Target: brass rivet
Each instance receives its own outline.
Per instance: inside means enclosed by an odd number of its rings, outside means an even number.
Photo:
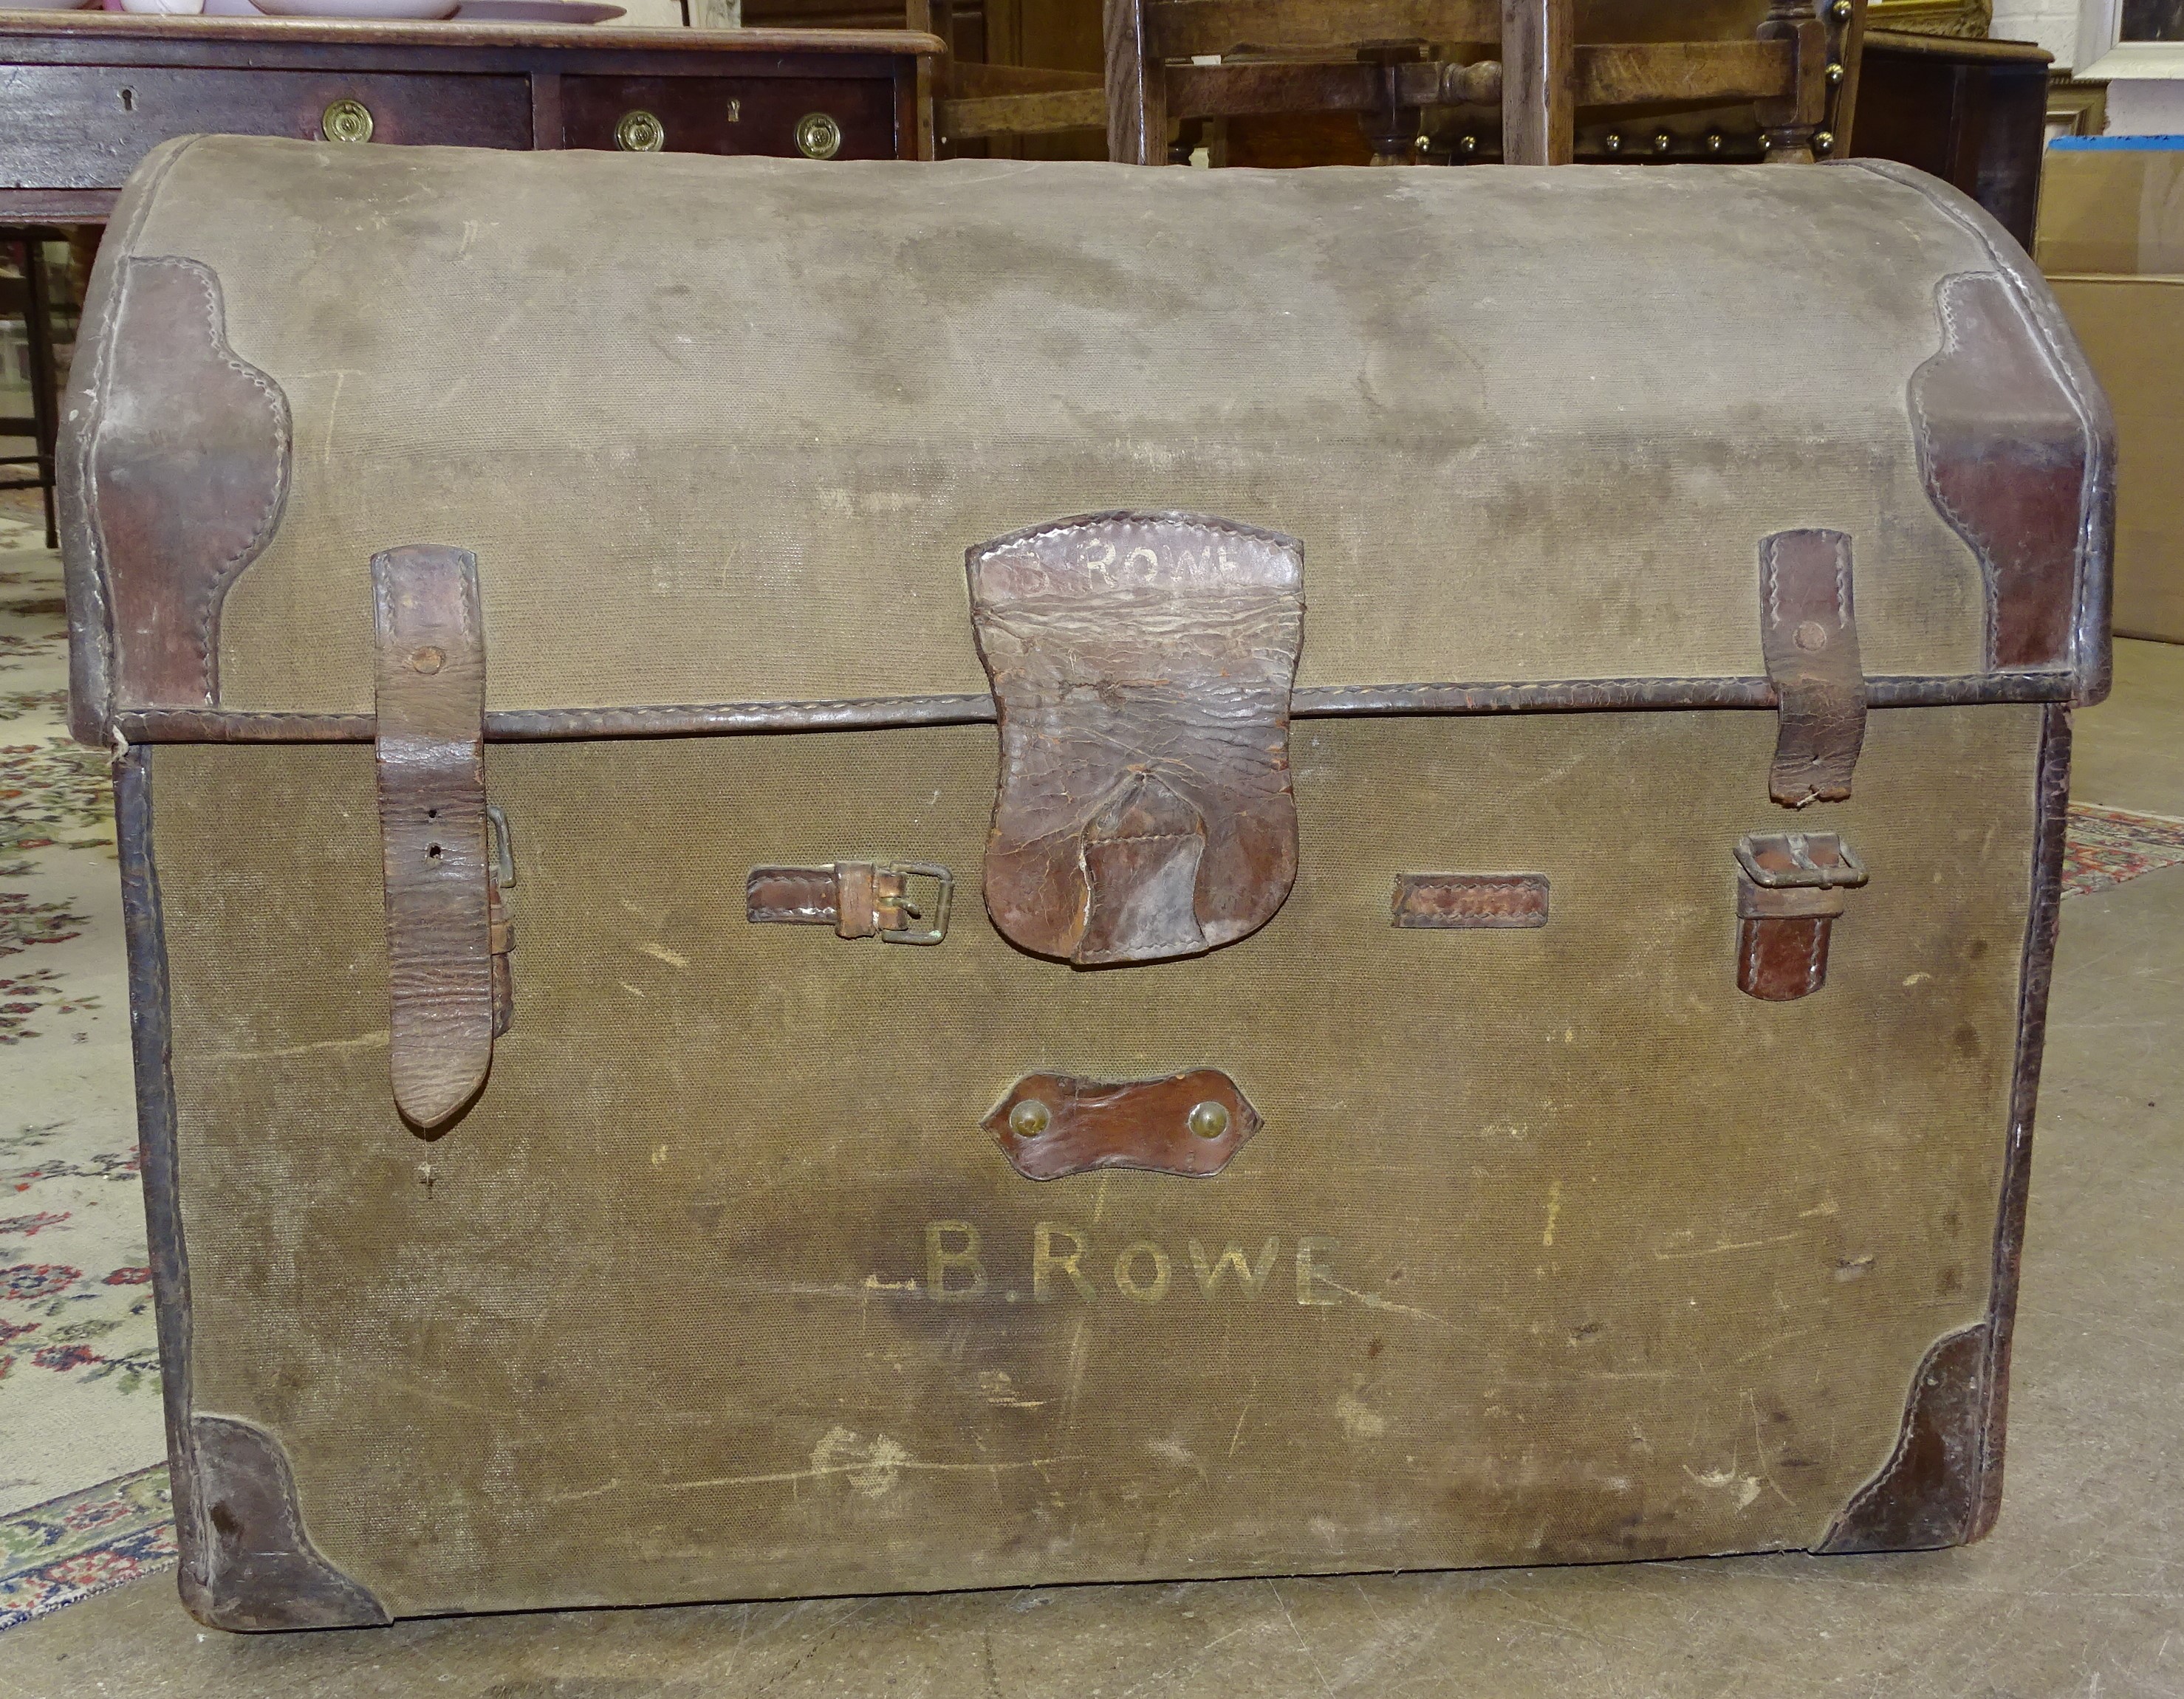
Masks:
[[[1825,647],[1828,641],[1828,632],[1822,624],[1814,620],[1808,620],[1797,625],[1793,634],[1793,641],[1797,647],[1807,652],[1816,652]]]
[[[424,647],[412,652],[408,660],[413,671],[429,676],[436,674],[442,669],[445,660],[444,652],[437,647]]]
[[[1035,1099],[1026,1099],[1016,1104],[1010,1112],[1008,1121],[1011,1130],[1019,1137],[1028,1139],[1037,1138],[1046,1131],[1051,1122],[1051,1112],[1046,1104]]]
[[[1813,139],[1813,147],[1815,153],[1823,154],[1830,152],[1836,141],[1831,132],[1825,130],[1816,133]]]
[[[800,119],[794,136],[800,151],[806,157],[816,159],[831,159],[839,152],[844,138],[840,125],[830,115],[824,113],[814,113]]]
[[[1852,19],[1855,11],[1851,0],[1836,0],[1830,9],[1830,15],[1836,23],[1848,23]]]
[[[655,114],[644,109],[635,109],[625,114],[617,124],[614,134],[616,147],[621,151],[640,153],[660,152],[665,146],[665,124]]]
[[[1670,133],[1664,130],[1655,134],[1652,143],[1655,151],[1658,153],[1666,153],[1670,151],[1673,145],[1673,138]]]
[[[1719,131],[1711,131],[1705,136],[1705,147],[1709,153],[1718,153],[1723,150],[1725,145],[1725,137]]]
[[[1229,1128],[1231,1118],[1228,1108],[1218,1102],[1209,1100],[1196,1104],[1188,1113],[1189,1130],[1198,1137],[1210,1140],[1222,1137]]]
[[[320,129],[324,140],[335,142],[359,143],[369,142],[373,133],[374,121],[371,114],[363,103],[352,98],[340,98],[328,104],[322,112]]]
[[[1827,65],[1825,71],[1826,81],[1832,86],[1839,86],[1844,80],[1846,75],[1845,67],[1840,63],[1832,63]]]
[[[1461,138],[1459,147],[1461,153],[1467,156],[1475,154],[1479,146],[1479,140],[1475,135],[1467,134]]]
[[[1612,154],[1620,153],[1624,144],[1624,139],[1619,132],[1610,131],[1605,137],[1603,145],[1607,152]]]

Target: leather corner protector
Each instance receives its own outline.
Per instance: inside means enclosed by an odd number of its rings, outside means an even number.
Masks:
[[[278,1438],[255,1424],[233,1417],[196,1413],[188,1424],[197,1484],[195,1527],[183,1529],[183,1541],[198,1542],[197,1551],[185,1551],[180,1569],[182,1602],[192,1615],[209,1626],[241,1632],[387,1625],[393,1618],[371,1592],[334,1568],[315,1547],[303,1525],[292,1469]]]
[[[1202,953],[1249,936],[1279,911],[1295,878],[1297,823],[1287,753],[1290,700],[1304,617],[1301,547],[1291,538],[1217,519],[1183,514],[1117,513],[1056,521],[976,546],[967,552],[974,636],[992,686],[1001,736],[1000,774],[984,867],[984,898],[996,929],[1027,952],[1083,966],[1153,961]]]
[[[240,358],[228,343],[220,282],[209,267],[187,258],[131,256],[122,260],[111,331],[98,353],[81,498],[107,592],[114,702],[120,709],[210,708],[218,702],[218,625],[226,593],[273,536],[288,496],[292,457],[292,418],[286,397],[271,376]]]
[[[1218,1069],[1196,1069],[1156,1080],[1117,1084],[1048,1074],[1024,1075],[981,1122],[1019,1174],[1042,1181],[1107,1168],[1130,1168],[1195,1179],[1217,1175],[1264,1123],[1236,1083]]]
[[[2088,522],[2089,478],[2100,458],[2096,428],[2003,277],[1993,273],[1958,273],[1942,279],[1936,291],[1943,345],[1910,379],[1909,405],[1922,471],[1930,498],[1980,562],[1986,591],[1986,663],[1989,670],[2071,668],[2081,554]]]
[[[1853,1496],[1816,1550],[1828,1554],[1935,1549],[1966,1543],[1984,1531],[1981,1519],[1989,1322],[1982,1321],[1946,1336],[1929,1350],[1913,1380],[1897,1445],[1883,1469]]]

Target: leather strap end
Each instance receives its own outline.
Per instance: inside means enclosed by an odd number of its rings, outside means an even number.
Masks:
[[[1858,651],[1852,596],[1851,538],[1844,532],[1802,529],[1770,535],[1761,545],[1761,619],[1763,659],[1780,699],[1780,730],[1769,779],[1770,797],[1783,807],[1801,808],[1814,801],[1847,800],[1865,730],[1868,697]]]
[[[376,751],[391,993],[390,1055],[394,1100],[406,1119],[428,1132],[445,1125],[481,1091],[490,1067],[496,1015],[490,860],[483,775],[484,655],[475,556],[465,550],[415,545],[380,553],[372,562],[377,641]]]

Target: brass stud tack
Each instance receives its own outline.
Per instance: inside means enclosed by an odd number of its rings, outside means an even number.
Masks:
[[[1011,1108],[1008,1119],[1009,1128],[1020,1138],[1031,1139],[1039,1137],[1047,1130],[1051,1122],[1051,1112],[1047,1105],[1039,1100],[1028,1098],[1018,1102]]]
[[[1836,141],[1831,131],[1823,130],[1814,135],[1812,145],[1816,154],[1825,154],[1831,151]]]
[[[1725,146],[1725,138],[1719,131],[1709,131],[1705,137],[1704,142],[1705,147],[1709,153],[1719,153]]]
[[[1825,79],[1830,86],[1838,86],[1844,81],[1846,74],[1845,67],[1840,62],[1829,64],[1825,69]]]
[[[1188,1125],[1190,1132],[1201,1138],[1211,1140],[1223,1136],[1229,1128],[1231,1117],[1228,1108],[1218,1102],[1209,1100],[1196,1104],[1189,1113]]]
[[[1611,154],[1618,154],[1622,150],[1624,140],[1619,132],[1611,131],[1605,136],[1603,143],[1606,151]]]
[[[1671,150],[1673,144],[1673,137],[1669,132],[1664,130],[1656,133],[1652,140],[1653,150],[1658,153],[1665,154]]]

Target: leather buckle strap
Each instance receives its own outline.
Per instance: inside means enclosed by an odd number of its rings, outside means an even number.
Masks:
[[[812,867],[761,867],[752,869],[746,882],[747,920],[754,924],[831,925],[843,939],[878,938],[884,942],[925,946],[939,944],[946,937],[955,882],[948,867],[917,862],[885,863],[845,862]],[[912,880],[931,881],[937,891],[928,905],[921,905],[911,896]]]
[[[1763,659],[1780,699],[1780,730],[1769,783],[1772,799],[1786,807],[1801,808],[1815,800],[1847,800],[1866,725],[1866,688],[1859,657],[1852,597],[1851,538],[1843,532],[1816,529],[1775,532],[1761,543],[1761,619]]]
[[[493,891],[482,763],[485,682],[483,641],[475,555],[456,547],[413,545],[376,555],[372,563],[377,641],[376,753],[391,996],[390,1054],[394,1100],[406,1119],[428,1131],[447,1124],[478,1093],[489,1071],[496,1019]]]

